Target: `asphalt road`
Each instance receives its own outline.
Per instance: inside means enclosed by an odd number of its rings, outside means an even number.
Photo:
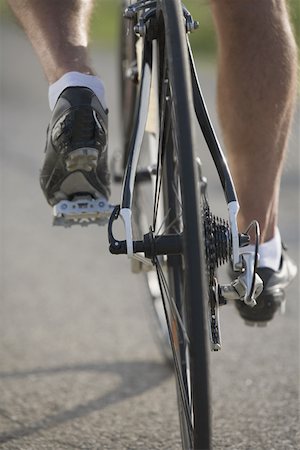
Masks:
[[[146,293],[142,280],[130,273],[126,258],[109,256],[106,230],[95,227],[65,230],[51,227],[51,212],[39,188],[38,177],[43,155],[45,132],[49,116],[46,83],[31,48],[18,28],[1,25],[1,134],[0,147],[1,175],[0,190],[1,237],[0,370],[0,449],[110,449],[177,450],[180,446],[173,372],[165,365],[151,333],[144,306]],[[213,412],[214,449],[273,450],[294,450],[299,448],[299,311],[299,285],[298,280],[289,288],[286,315],[277,317],[271,325],[263,329],[246,327],[230,305],[222,313],[223,351],[211,357]],[[282,187],[282,199],[280,216],[281,232],[289,247],[291,256],[298,260],[299,212],[299,113],[295,122]],[[111,110],[110,131],[110,153],[119,146],[119,125],[117,111],[117,61],[110,51],[96,51],[95,62],[106,83]],[[214,105],[214,72],[205,66],[200,73],[210,110]],[[112,201],[118,202],[119,188],[114,186]],[[219,191],[211,182],[211,197]],[[214,177],[207,168],[209,179]]]

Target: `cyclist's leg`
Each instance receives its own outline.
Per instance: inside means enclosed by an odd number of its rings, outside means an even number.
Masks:
[[[39,58],[50,85],[56,81],[67,72],[76,71],[88,74],[93,74],[93,70],[90,65],[87,49],[89,22],[92,10],[93,1],[75,0],[53,0],[49,1],[33,0],[7,0],[20,23],[21,23]]]
[[[295,277],[297,269],[281,247],[280,235],[277,228],[279,191],[283,164],[296,95],[297,53],[296,46],[289,19],[285,0],[272,1],[268,0],[211,0],[217,30],[219,46],[219,73],[218,96],[219,113],[229,160],[241,207],[239,218],[240,229],[244,230],[253,218],[260,222],[263,245],[259,249],[261,257],[259,273],[264,282],[264,291],[258,299],[258,307],[250,308],[241,302],[236,304],[243,318],[252,322],[265,322],[271,319],[285,298],[283,289]]]
[[[89,194],[93,197],[109,196],[109,178],[107,164],[107,113],[105,103],[103,82],[94,73],[89,61],[88,48],[88,40],[89,22],[92,10],[93,0],[53,0],[49,1],[33,0],[8,0],[11,7],[23,27],[39,58],[50,85],[49,92],[49,102],[53,112],[48,131],[45,160],[41,173],[41,185],[48,202],[52,205],[63,199],[71,199],[78,194]]]
[[[267,241],[274,236],[277,219],[279,188],[283,162],[293,110],[296,90],[297,54],[295,42],[289,21],[285,0],[272,1],[268,0],[212,0],[212,8],[217,29],[219,48],[219,68],[218,103],[221,122],[230,165],[241,206],[239,221],[242,229],[255,217],[260,223],[262,242]]]

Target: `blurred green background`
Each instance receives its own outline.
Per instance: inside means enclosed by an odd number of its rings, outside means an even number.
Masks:
[[[120,14],[120,0],[96,0],[95,10],[93,15],[91,31],[91,40],[94,45],[111,46],[115,46],[117,42],[118,32],[118,26]],[[201,52],[202,56],[211,57],[215,53],[216,47],[216,43],[209,4],[209,0],[186,0],[184,3],[188,8],[196,19],[200,22],[200,27],[198,31],[191,36],[192,45],[195,51]],[[300,0],[288,0],[289,5],[298,45],[298,49],[300,46]],[[0,15],[3,20],[11,20],[12,18],[5,0],[0,0]]]

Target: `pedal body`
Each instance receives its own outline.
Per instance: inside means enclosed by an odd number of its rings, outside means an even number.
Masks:
[[[53,207],[53,226],[60,226],[69,227],[75,225],[86,226],[90,224],[95,224],[103,226],[107,224],[110,216],[115,206],[109,204],[107,200],[104,197],[95,199],[89,196],[82,196],[73,199],[72,201],[68,200],[62,200]]]

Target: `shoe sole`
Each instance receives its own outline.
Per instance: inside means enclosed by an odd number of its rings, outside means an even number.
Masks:
[[[69,174],[60,186],[60,190],[56,191],[51,202],[52,206],[56,204],[60,201],[69,199],[77,195],[81,196],[81,193],[89,194],[94,198],[98,198],[104,195],[95,189],[95,187],[90,184],[87,178],[84,174],[84,172],[91,172],[97,169],[99,155],[99,151],[94,148],[84,147],[70,152],[65,161],[65,166]]]
[[[244,319],[244,323],[248,326],[253,327],[257,326],[258,327],[265,327],[269,324],[272,319],[263,321],[255,321]],[[286,311],[286,299],[283,299],[281,303],[274,315],[278,314],[280,315],[284,315]]]
[[[274,313],[274,317],[277,314],[284,315],[286,310],[286,299],[284,291],[289,285],[293,280],[296,276],[298,271],[296,265],[289,259],[287,255],[285,257],[286,259],[285,264],[289,265],[287,271],[287,276],[286,280],[281,282],[281,284],[276,284],[277,290],[282,292],[282,298],[279,303],[277,309]],[[247,319],[242,316],[246,325],[251,326],[265,327],[273,318],[273,316],[268,320],[260,320],[262,321]],[[241,316],[241,312],[239,311],[239,312]]]

